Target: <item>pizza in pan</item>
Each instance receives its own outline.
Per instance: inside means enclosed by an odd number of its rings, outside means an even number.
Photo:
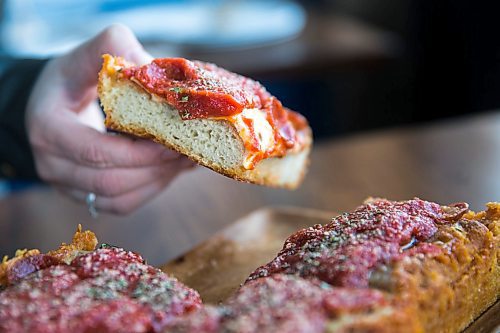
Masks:
[[[461,203],[444,206],[418,199],[398,202],[380,199],[372,199],[352,212],[339,215],[324,225],[316,225],[296,232],[287,239],[282,249],[273,260],[255,270],[240,289],[223,304],[217,307],[206,306],[186,316],[190,319],[177,318],[169,328],[168,332],[343,332],[460,332],[500,297],[500,268],[498,259],[500,247],[500,203],[488,203],[486,211],[475,213],[469,210],[467,204]]]
[[[70,245],[64,244],[57,250],[42,254],[35,250],[17,253],[16,257],[1,264],[0,274],[3,290],[0,294],[0,332],[157,332],[175,317],[191,312],[201,306],[201,300],[198,293],[157,269],[147,264],[139,254],[104,244],[97,246],[97,239],[91,231],[82,231],[79,227]]]
[[[221,304],[204,305],[197,292],[157,269],[146,264],[139,254],[105,244],[99,245],[93,232],[78,229],[71,244],[63,244],[57,250],[42,254],[38,250],[21,251],[11,260],[4,259],[0,267],[0,332],[285,332],[460,332],[499,298],[500,292],[499,240],[500,236],[500,203],[488,203],[487,210],[476,213],[469,210],[467,204],[461,203],[444,206],[418,199],[403,201],[372,199],[353,211],[335,217],[328,223],[299,230],[287,239],[282,249],[273,260],[255,270],[237,292]]]

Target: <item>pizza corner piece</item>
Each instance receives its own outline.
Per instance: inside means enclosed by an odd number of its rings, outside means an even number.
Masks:
[[[312,141],[312,131],[306,119],[300,114],[285,107],[258,82],[208,63],[180,58],[160,58],[142,66],[135,66],[123,58],[104,55],[103,66],[99,74],[98,94],[106,116],[105,124],[110,129],[153,140],[185,155],[199,164],[231,178],[260,185],[293,189],[299,186],[307,170]]]
[[[90,231],[82,231],[79,226],[70,244],[61,244],[58,249],[44,253],[37,250],[26,250],[18,251],[13,259],[4,258],[0,271],[2,284],[0,288],[0,332],[143,332],[158,332],[170,319],[193,311],[201,306],[201,299],[198,293],[160,270],[147,264],[140,254],[121,248],[104,244],[98,246],[96,235]]]

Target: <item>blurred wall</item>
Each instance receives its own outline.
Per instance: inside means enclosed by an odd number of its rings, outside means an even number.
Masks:
[[[329,99],[319,96],[315,99],[324,103],[313,107],[329,110],[331,115],[315,121],[321,123],[330,122],[330,129],[320,130],[320,135],[336,135],[361,130],[432,120],[500,108],[500,43],[498,21],[499,6],[493,2],[410,0],[327,0],[323,1],[302,1],[308,8],[337,15],[346,15],[391,32],[399,37],[400,47],[397,57],[388,62],[372,68],[350,68],[319,79],[320,85]]]

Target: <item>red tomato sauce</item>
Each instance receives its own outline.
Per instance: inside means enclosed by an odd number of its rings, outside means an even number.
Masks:
[[[153,60],[151,64],[138,67],[130,67],[123,70],[123,75],[138,84],[151,94],[161,97],[169,104],[178,110],[181,118],[187,120],[204,118],[223,119],[234,122],[234,116],[239,114],[245,109],[257,109],[265,112],[267,120],[273,129],[275,144],[269,149],[262,151],[254,131],[250,130],[254,138],[244,141],[245,148],[252,154],[253,168],[258,161],[270,157],[284,156],[287,150],[301,144],[300,137],[297,132],[308,127],[307,121],[301,115],[286,108],[259,83],[253,80],[220,68],[215,65],[198,61],[191,61],[181,58],[162,58]],[[246,119],[246,125],[252,128],[252,119]]]

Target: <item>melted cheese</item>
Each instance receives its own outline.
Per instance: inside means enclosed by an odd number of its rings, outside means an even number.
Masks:
[[[240,137],[246,145],[252,143],[254,148],[250,150],[247,145],[247,153],[244,160],[243,166],[247,169],[253,169],[254,165],[254,160],[259,153],[263,153],[273,149],[276,143],[274,137],[274,130],[267,119],[265,111],[258,109],[244,109],[242,112],[231,117],[234,125]]]

